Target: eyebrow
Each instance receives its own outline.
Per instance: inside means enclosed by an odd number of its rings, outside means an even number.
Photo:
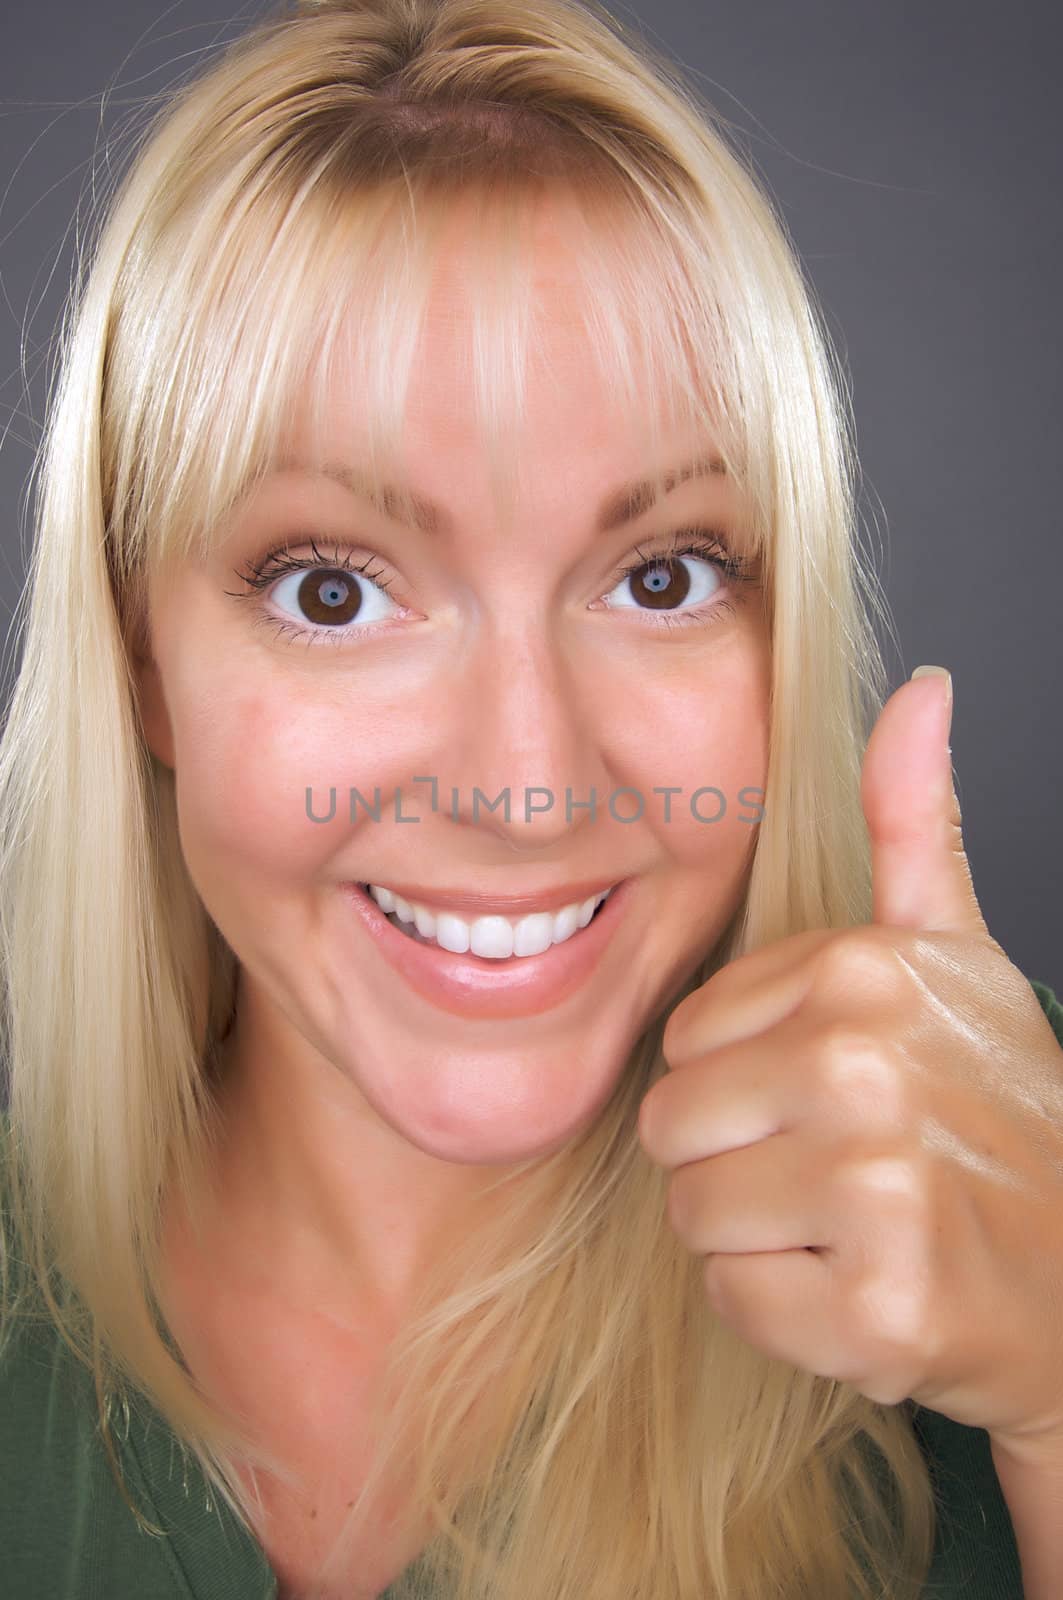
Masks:
[[[387,484],[375,486],[351,468],[341,464],[327,463],[305,475],[324,477],[336,482],[390,520],[406,526],[406,520],[399,508],[404,500],[410,511],[413,525],[425,534],[451,534],[455,520],[444,507],[434,501]],[[637,520],[653,507],[659,497],[653,479],[640,479],[621,485],[607,495],[600,506],[596,522],[596,533],[604,534]],[[718,455],[696,458],[665,471],[662,475],[664,496],[690,479],[713,475],[726,475],[726,465]]]

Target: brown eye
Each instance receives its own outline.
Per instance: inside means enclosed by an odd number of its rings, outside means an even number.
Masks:
[[[314,624],[324,626],[348,623],[357,616],[362,606],[362,597],[358,578],[339,569],[316,569],[305,574],[298,585],[296,601],[305,619]]]
[[[644,568],[639,568],[629,579],[631,591],[637,602],[658,609],[670,609],[680,605],[687,595],[691,586],[690,577],[681,561],[673,558],[668,560],[656,559]]]
[[[403,608],[389,596],[387,580],[366,570],[353,570],[341,565],[314,565],[304,562],[273,583],[269,594],[270,606],[281,613],[290,631],[334,635],[339,639],[347,625],[357,621],[359,627],[351,630],[358,633],[362,626],[385,621],[399,614]]]
[[[696,550],[684,549],[657,555],[645,556],[624,568],[619,576],[620,580],[607,599],[607,609],[655,611],[660,613],[679,612],[683,617],[700,615],[697,608],[713,601],[718,591],[723,587],[727,570],[723,558]],[[685,606],[688,598],[693,604]]]

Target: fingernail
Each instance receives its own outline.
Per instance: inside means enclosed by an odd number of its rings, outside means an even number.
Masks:
[[[911,675],[912,680],[931,675],[943,675],[947,681],[947,689],[946,693],[948,713],[948,727],[951,732],[951,727],[953,700],[953,695],[951,674],[949,670],[941,666],[933,665],[919,665]],[[951,746],[949,748],[951,754]]]

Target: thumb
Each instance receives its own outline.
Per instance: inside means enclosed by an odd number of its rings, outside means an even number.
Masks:
[[[952,676],[940,668],[921,668],[886,701],[869,739],[862,765],[861,802],[870,837],[874,923],[927,929],[989,932],[976,897],[963,843],[959,804],[954,789],[949,741],[952,713]]]

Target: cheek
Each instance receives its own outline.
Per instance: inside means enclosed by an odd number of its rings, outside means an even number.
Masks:
[[[768,767],[767,677],[763,662],[743,654],[727,661],[709,662],[696,672],[675,673],[669,683],[643,683],[633,710],[624,763],[643,798],[645,818],[671,861],[691,867],[706,866],[738,877],[755,841]],[[635,809],[634,796],[625,804],[625,814]],[[674,790],[670,797],[658,791],[668,787]]]
[[[339,794],[335,823],[316,826],[307,815],[306,789],[312,787],[314,815],[328,815],[328,786],[336,780],[322,756],[322,741],[313,721],[300,710],[298,699],[234,687],[230,678],[223,702],[209,706],[179,731],[176,774],[178,806],[184,851],[194,876],[233,882],[244,874],[281,879],[312,868],[325,852],[334,827],[341,825]]]
[[[204,880],[236,887],[250,872],[255,875],[248,891],[268,879],[276,884],[305,882],[318,873],[335,875],[340,852],[354,828],[386,829],[393,821],[395,787],[410,795],[410,776],[421,769],[420,755],[443,710],[409,693],[409,684],[373,684],[357,695],[348,687],[332,700],[296,681],[262,687],[260,665],[254,682],[242,682],[231,666],[213,679],[226,685],[224,696],[190,690],[184,702],[197,709],[178,729],[177,789],[183,848],[202,894]],[[380,788],[380,824],[367,812]],[[350,791],[365,797],[351,818]]]

